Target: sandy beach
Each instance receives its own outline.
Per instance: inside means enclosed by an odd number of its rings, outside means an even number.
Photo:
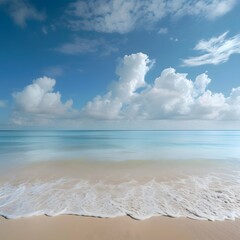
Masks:
[[[90,240],[94,239],[101,240],[132,240],[160,240],[238,240],[240,235],[240,192],[239,188],[240,178],[240,166],[238,161],[227,160],[231,157],[220,159],[216,158],[164,159],[159,152],[160,159],[156,160],[150,158],[142,159],[135,158],[127,160],[99,160],[97,155],[105,153],[114,156],[113,151],[108,149],[106,144],[102,153],[99,149],[94,151],[95,160],[77,157],[80,152],[73,152],[74,158],[55,158],[48,152],[45,156],[52,156],[51,160],[43,159],[39,151],[32,153],[25,150],[30,156],[18,154],[22,158],[10,155],[0,169],[0,215],[8,218],[0,217],[0,240],[64,240],[73,239]],[[70,133],[63,134],[63,141],[62,148],[69,143],[70,145],[65,154],[70,154],[72,150],[72,141],[81,142],[82,137],[85,136],[83,144],[92,135],[80,132],[77,139]],[[47,137],[47,141],[53,141],[53,145],[58,144],[55,140],[56,133],[51,133],[53,138]],[[156,143],[166,140],[166,133],[162,133]],[[102,141],[102,133],[94,133],[93,140],[98,138]],[[113,139],[120,137],[122,133],[111,133]],[[179,134],[184,136],[188,134],[192,137],[192,133],[175,133],[174,137]],[[150,140],[155,133],[151,133],[146,139]],[[136,154],[140,153],[140,144],[137,149]],[[89,155],[91,148],[86,148]],[[69,136],[71,144],[66,140]],[[12,149],[6,149],[9,154]],[[34,133],[30,139],[34,140]],[[32,149],[31,142],[28,149]],[[128,133],[130,137],[134,133]],[[27,136],[25,141],[29,141]],[[147,153],[144,157],[148,157]]]
[[[14,0],[0,0],[0,64],[0,240],[240,240],[240,23],[240,0],[70,0],[66,1]]]
[[[206,221],[200,221],[183,218],[155,217],[142,221],[132,219],[129,217],[105,218],[86,217],[66,215],[61,215],[63,216],[51,217],[43,216],[19,219],[15,220],[0,218],[0,239],[9,240],[23,240],[28,239],[41,240],[45,239],[58,240],[74,239],[91,240],[95,239],[114,240],[134,240],[132,239],[143,240],[147,239],[156,240],[162,239],[171,240],[177,239],[182,240],[235,240],[239,239],[240,231],[240,221],[218,221],[214,222]]]

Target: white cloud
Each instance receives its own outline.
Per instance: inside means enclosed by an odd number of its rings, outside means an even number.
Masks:
[[[137,18],[138,3],[132,0],[128,1],[120,0],[116,1],[112,0],[110,2],[106,0],[98,1],[100,0],[94,0],[86,2],[82,1],[78,1],[71,3],[69,7],[68,12],[69,17],[74,17],[74,19],[69,19],[68,23],[71,28],[77,30],[79,29],[92,30],[100,32],[118,32],[122,33],[131,31],[134,27],[138,17]]]
[[[201,95],[197,98],[195,100],[195,104],[193,109],[192,107],[192,114],[193,118],[198,119],[204,119],[221,120],[223,117],[224,112],[227,110],[228,106],[226,102],[225,96],[221,93],[213,93],[209,90],[207,90]]]
[[[7,104],[7,102],[3,100],[0,100],[0,108],[5,108]]]
[[[194,88],[196,92],[196,95],[203,94],[205,91],[208,85],[209,83],[210,85],[211,79],[209,79],[207,73],[203,73],[203,74],[197,76],[195,81],[194,84]]]
[[[53,79],[47,77],[43,77],[37,79],[33,81],[33,83],[25,87],[22,91],[13,93],[13,96],[16,104],[15,109],[13,116],[13,121],[19,124],[23,123],[24,124],[23,120],[30,119],[34,122],[37,118],[40,121],[46,121],[50,118],[54,118],[64,116],[70,111],[72,110],[72,100],[69,100],[62,104],[61,98],[61,94],[58,92],[54,92],[54,87],[57,82]]]
[[[72,108],[72,99],[62,103],[60,92],[54,92],[55,80],[47,77],[38,78],[31,84],[25,87],[22,91],[14,93],[15,107],[12,117],[12,121],[16,124],[21,125],[44,125],[64,123],[71,123],[71,126],[76,126],[80,124],[91,124],[97,126],[105,126],[114,122],[119,126],[129,123],[152,123],[155,121],[161,121],[165,124],[167,120],[175,124],[183,122],[187,126],[192,120],[200,122],[205,121],[215,122],[218,121],[238,121],[240,118],[240,86],[232,89],[229,95],[225,95],[220,92],[214,92],[209,89],[209,85],[211,80],[206,73],[200,74],[194,80],[189,79],[187,73],[179,73],[173,68],[166,68],[161,73],[151,84],[146,81],[146,75],[153,66],[155,61],[149,59],[148,55],[141,53],[135,53],[137,54],[125,55],[115,71],[118,77],[117,81],[112,82],[108,90],[105,94],[96,96],[85,105],[82,109],[76,110]]]
[[[193,100],[192,96],[194,89],[193,81],[189,81],[186,77],[188,75],[184,74],[176,73],[175,69],[171,68],[166,68],[168,69],[163,70],[160,77],[156,78],[153,86],[136,100],[140,104],[144,99],[144,104],[141,110],[147,118],[159,118],[174,117],[177,115],[181,115],[188,114],[190,110],[191,105],[193,104]]]
[[[194,50],[200,51],[204,53],[201,56],[191,57],[183,60],[183,65],[186,66],[198,66],[202,65],[209,64],[217,65],[225,62],[228,61],[231,55],[240,53],[240,34],[238,34],[230,38],[227,38],[227,36],[228,32],[226,32],[221,35],[217,37],[214,37],[208,40],[200,40],[198,44],[195,46]]]
[[[167,34],[168,33],[168,29],[166,28],[160,28],[158,32],[158,34]]]
[[[126,33],[131,31],[140,26],[147,27],[155,24],[165,17],[167,16],[180,17],[187,15],[201,16],[207,19],[214,19],[223,15],[230,11],[234,7],[238,0],[161,0],[131,0],[127,1],[123,0],[93,0],[87,1],[77,0],[69,5],[67,12],[68,26],[74,30],[86,30],[110,33],[114,32],[121,33]]]
[[[102,39],[88,39],[76,37],[72,42],[66,43],[65,43],[56,49],[59,52],[66,54],[75,55],[89,53],[94,53],[99,52],[103,55],[108,55],[119,50],[110,43]]]
[[[37,79],[33,81],[33,83],[25,87],[23,91],[14,93],[13,96],[16,102],[17,108],[25,112],[32,113],[39,113],[54,114],[61,115],[67,112],[71,108],[72,104],[72,100],[68,100],[64,105],[61,101],[61,94],[58,92],[53,92],[53,89],[56,83],[56,80],[47,77],[43,77]]]
[[[21,27],[25,27],[26,25],[27,20],[31,20],[42,21],[46,18],[45,14],[39,11],[27,1],[23,0],[1,0],[0,2],[0,6],[1,4],[6,7],[8,14],[11,16],[15,23]]]
[[[186,73],[177,73],[175,69],[171,68],[164,69],[158,78],[157,77],[152,85],[148,84],[145,80],[146,75],[153,63],[143,52],[138,54],[126,55],[117,70],[119,79],[111,84],[109,91],[103,96],[98,96],[86,104],[82,111],[82,116],[95,119],[115,120],[124,119],[161,120],[165,119],[186,120],[194,119],[203,120],[236,120],[240,115],[240,87],[233,89],[229,96],[225,96],[221,93],[214,93],[207,88],[211,81],[206,72],[198,75],[194,81],[188,79]]]
[[[237,4],[237,0],[198,0],[193,1],[183,0],[175,0],[176,4],[179,4],[179,7],[176,12],[176,15],[180,16],[189,15],[199,15],[211,20],[226,14],[227,13],[232,10],[235,5]]]
[[[101,119],[114,119],[121,118],[120,110],[122,109],[123,105],[127,105],[129,101],[133,98],[137,96],[136,90],[146,85],[145,76],[148,71],[153,63],[154,62],[149,60],[148,56],[142,53],[138,53],[127,56],[126,55],[118,67],[116,73],[119,77],[118,81],[112,83],[110,87],[111,90],[104,96],[98,96],[91,101],[87,103],[83,110],[84,115]]]
[[[226,100],[227,104],[228,104],[228,108],[226,112],[224,114],[224,119],[229,119],[239,120],[240,118],[240,87],[236,87],[238,88],[233,88],[230,95]]]

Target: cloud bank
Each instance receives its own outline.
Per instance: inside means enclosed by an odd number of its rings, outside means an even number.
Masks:
[[[170,16],[170,17],[195,16],[199,16],[210,20],[221,16],[231,11],[237,2],[237,0],[165,0],[131,0],[127,1],[123,0],[92,0],[88,1],[78,0],[69,5],[66,18],[68,19],[67,23],[70,28],[74,30],[85,30],[109,33],[117,32],[118,33],[126,33],[132,31],[140,25],[145,27],[148,26],[152,26],[165,17]]]
[[[108,92],[104,96],[99,95],[87,103],[83,110],[83,115],[89,117],[99,119],[142,119],[147,120],[154,119],[159,120],[166,119],[185,120],[194,119],[217,120],[238,120],[240,116],[240,87],[233,88],[229,96],[226,96],[222,93],[215,93],[208,89],[211,80],[206,73],[198,75],[193,81],[187,77],[187,73],[177,73],[175,69],[171,68],[164,69],[161,73],[159,77],[155,79],[153,84],[148,84],[145,80],[145,76],[150,69],[153,63],[146,54],[140,53],[135,54],[126,55],[116,72],[119,77],[118,81],[113,82]]]
[[[239,120],[240,116],[240,87],[233,88],[227,97],[222,93],[212,92],[209,88],[211,80],[206,73],[199,74],[194,80],[189,79],[187,73],[179,73],[173,68],[165,68],[158,77],[150,85],[146,80],[146,74],[150,71],[153,66],[155,61],[150,59],[145,53],[137,53],[137,54],[125,55],[116,70],[118,80],[112,82],[109,87],[109,91],[103,95],[99,95],[91,100],[81,109],[76,110],[72,109],[72,99],[62,103],[60,93],[53,90],[56,80],[45,77],[34,80],[33,83],[27,86],[21,91],[13,94],[16,106],[14,118],[14,122],[18,124],[23,124],[28,118],[27,123],[35,119],[41,120],[58,119],[70,119],[81,122],[88,121],[110,121],[138,120],[142,121],[159,120],[177,121],[186,120],[197,120],[226,121]]]
[[[240,54],[240,34],[238,34],[230,38],[227,38],[227,36],[228,32],[226,32],[221,35],[217,37],[214,37],[208,40],[200,40],[198,44],[195,46],[194,50],[202,52],[203,54],[199,56],[193,57],[188,58],[183,60],[183,65],[186,66],[199,66],[207,64],[210,64],[217,65],[228,61],[231,55],[236,54]]]

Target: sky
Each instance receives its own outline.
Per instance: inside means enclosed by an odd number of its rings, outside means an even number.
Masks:
[[[70,1],[24,0],[0,0],[0,129],[169,129],[240,129],[240,2],[236,0],[106,0],[74,0]]]

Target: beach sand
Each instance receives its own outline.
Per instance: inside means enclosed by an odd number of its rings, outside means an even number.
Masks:
[[[79,240],[96,240],[163,240],[240,240],[240,220],[232,221],[217,221],[213,222],[204,220],[194,220],[186,218],[154,217],[144,220],[135,220],[127,216],[112,218],[107,218],[87,217],[71,215],[63,215],[54,217],[43,216],[15,219],[6,219],[0,216],[0,240]],[[133,179],[144,182],[154,179],[161,181],[175,180],[182,176],[188,176],[189,172],[201,176],[205,170],[205,165],[200,162],[195,162],[197,167],[187,163],[178,165],[160,163],[152,161],[147,163],[144,161],[136,163],[135,162],[103,163],[69,162],[62,161],[58,162],[39,164],[34,164],[11,171],[6,171],[6,175],[2,174],[0,179],[0,183],[9,182],[17,184],[24,182],[34,182],[40,180],[48,181],[58,179],[62,177],[71,178],[78,180],[84,179],[95,182],[102,180],[108,183],[119,183]],[[212,164],[212,168],[217,172],[215,164]],[[210,164],[208,164],[208,171],[211,172]]]
[[[41,240],[49,239],[54,240],[73,240],[78,239],[85,240],[134,240],[161,240],[159,239],[170,240],[238,240],[240,235],[240,220],[232,221],[218,221],[214,222],[194,220],[184,218],[154,217],[143,221],[135,220],[129,217],[105,218],[85,217],[69,215],[60,215],[62,216],[52,217],[42,216],[18,219],[8,219],[0,218],[0,239],[9,240],[24,240],[28,239]]]

